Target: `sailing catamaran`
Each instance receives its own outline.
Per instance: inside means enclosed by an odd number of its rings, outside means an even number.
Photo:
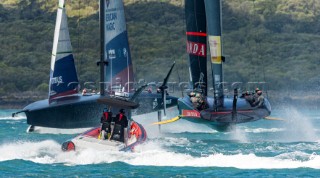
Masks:
[[[168,120],[157,123],[158,124],[168,123],[179,120],[181,118],[194,122],[217,126],[218,129],[235,124],[255,121],[269,116],[271,112],[271,108],[268,100],[265,97],[259,105],[255,105],[249,100],[245,98],[238,98],[238,90],[234,89],[234,98],[228,98],[224,96],[223,87],[223,69],[222,67],[224,60],[222,48],[221,31],[221,0],[185,0],[186,27],[187,43],[187,52],[189,55],[189,68],[191,85],[192,91],[189,95],[179,99],[178,102],[179,116]],[[207,43],[209,44],[210,52],[210,57],[212,71],[213,93],[213,97],[208,96],[207,73]]]
[[[96,101],[106,95],[111,95],[133,100],[136,99],[139,103],[143,103],[144,107],[136,109],[135,114],[145,113],[155,111],[162,109],[165,102],[167,107],[176,106],[178,97],[168,96],[164,99],[161,93],[148,93],[144,92],[139,95],[133,93],[136,92],[133,86],[134,81],[131,58],[126,27],[124,12],[116,11],[112,11],[113,4],[117,4],[115,0],[108,1],[99,3],[106,4],[106,10],[102,11],[100,6],[101,59],[98,63],[100,66],[100,94],[90,94],[83,95],[78,93],[79,87],[79,82],[77,77],[69,34],[65,4],[65,0],[59,0],[52,53],[49,87],[49,98],[29,104],[21,111],[12,114],[14,115],[23,111],[27,117],[27,122],[30,126],[28,130],[33,131],[35,126],[49,127],[54,128],[85,128],[99,125],[99,118],[101,112],[105,106]],[[157,104],[153,108],[155,101]],[[162,86],[166,86],[165,82]]]
[[[82,128],[97,125],[97,119],[104,106],[95,101],[102,96],[98,95],[85,95],[79,94],[79,83],[73,57],[71,41],[70,40],[65,4],[64,0],[59,0],[59,4],[57,12],[53,44],[51,60],[49,88],[49,95],[48,99],[37,101],[26,106],[23,110],[18,112],[24,112],[27,117],[27,122],[30,126],[28,131],[33,131],[35,126],[39,126],[57,128]]]

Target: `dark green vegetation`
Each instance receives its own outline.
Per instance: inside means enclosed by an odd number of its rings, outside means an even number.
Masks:
[[[320,39],[320,0],[223,0],[223,30],[224,52],[226,56],[225,71],[225,81],[230,82],[268,82],[268,88],[274,90],[300,90],[309,88],[318,90],[320,79],[319,73],[317,69],[320,63],[319,55]],[[25,0],[21,1],[9,0],[2,0],[0,7],[0,22],[1,28],[0,45],[0,96],[8,95],[9,92],[37,91],[47,92],[48,88],[49,72],[53,37],[56,14],[56,8],[58,0],[43,1],[37,0]],[[171,81],[179,82],[178,73],[181,81],[188,81],[188,63],[185,51],[186,40],[185,36],[184,5],[182,0],[150,1],[127,0],[125,9],[130,43],[134,67],[137,80],[142,78],[148,81],[162,81],[173,60],[177,62]],[[67,12],[69,16],[69,26],[79,78],[81,82],[91,81],[95,82],[99,80],[98,68],[95,63],[99,58],[99,45],[98,0],[66,0]]]

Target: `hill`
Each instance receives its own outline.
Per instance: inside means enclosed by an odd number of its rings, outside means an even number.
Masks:
[[[226,57],[224,68],[225,79],[230,85],[234,82],[243,82],[242,88],[251,89],[258,83],[267,82],[266,87],[270,90],[282,91],[295,90],[319,90],[320,77],[317,71],[320,62],[319,58],[320,34],[320,1],[288,0],[271,1],[267,0],[223,0],[223,31],[224,53]],[[42,0],[27,1],[11,0],[1,0],[0,11],[1,34],[0,63],[0,96],[5,96],[13,92],[19,93],[28,91],[41,92],[48,92],[50,58],[56,13],[57,0],[42,1]],[[125,0],[125,10],[130,44],[136,77],[136,81],[143,79],[147,81],[162,81],[168,68],[174,60],[178,63],[170,81],[188,81],[188,63],[185,51],[186,45],[183,0],[166,0],[162,1],[150,0]],[[95,63],[99,58],[99,46],[98,1],[91,1],[71,0],[66,3],[70,33],[75,55],[77,69],[81,83],[90,81],[97,82],[99,77],[98,68]]]

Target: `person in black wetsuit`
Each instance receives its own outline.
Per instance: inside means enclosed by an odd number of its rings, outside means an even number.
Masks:
[[[106,108],[103,110],[103,114],[101,118],[101,125],[102,123],[101,130],[101,139],[106,139],[110,136],[107,136],[110,134],[111,130],[110,125],[112,121],[112,112],[110,111]]]
[[[112,135],[113,140],[117,140],[123,142],[124,142],[124,132],[126,127],[127,129],[128,125],[128,120],[125,114],[125,110],[124,109],[120,109],[119,113],[116,116],[114,122],[115,120],[115,127],[113,133],[113,137]]]

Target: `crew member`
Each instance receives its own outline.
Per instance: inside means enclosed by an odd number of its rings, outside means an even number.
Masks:
[[[116,115],[115,122],[114,135],[114,139],[117,140],[124,142],[124,134],[126,128],[127,130],[128,125],[128,121],[126,115],[125,116],[125,111],[124,109],[120,109],[119,113]],[[117,138],[118,137],[120,138]]]
[[[201,93],[199,93],[191,92],[189,95],[191,101],[193,105],[193,107],[201,111],[202,110],[207,108],[207,104],[205,100],[205,99]]]
[[[102,122],[101,130],[101,134],[100,138],[103,139],[107,139],[109,137],[111,130],[110,126],[112,119],[112,112],[110,111],[106,108],[103,110],[103,114],[101,118],[101,124]]]
[[[248,92],[250,91],[245,91],[247,92],[244,92],[240,98],[244,98],[248,101],[250,105],[252,105],[254,101],[253,100],[253,95]]]
[[[259,90],[261,89],[257,88],[256,87],[255,92],[253,95],[253,102],[255,102],[259,96],[258,95],[258,91],[261,91]]]
[[[87,93],[87,91],[85,87],[82,92],[82,95],[86,95]]]
[[[241,98],[245,98],[250,95],[248,91],[245,91],[245,93],[244,91],[240,97]]]
[[[264,103],[264,96],[262,95],[262,91],[260,90],[258,91],[257,92],[257,96],[258,96],[257,100],[253,103],[253,106],[257,107],[261,107]]]

